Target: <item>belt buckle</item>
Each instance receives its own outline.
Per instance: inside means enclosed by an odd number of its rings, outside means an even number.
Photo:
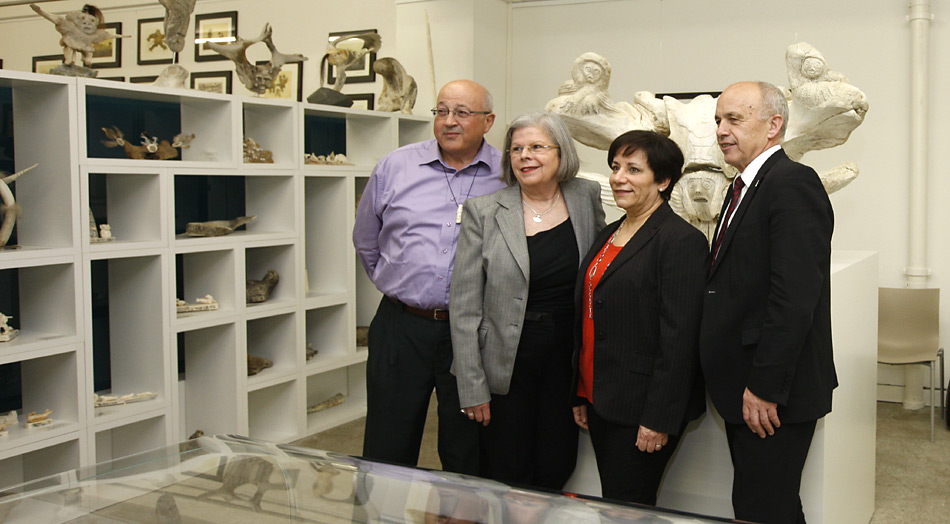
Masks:
[[[448,309],[433,309],[433,317],[431,317],[435,320],[439,320],[439,315],[441,312],[448,313]]]

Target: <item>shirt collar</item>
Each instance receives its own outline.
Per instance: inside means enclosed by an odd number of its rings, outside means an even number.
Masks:
[[[745,186],[748,187],[752,184],[763,164],[776,152],[781,148],[781,145],[775,145],[764,151],[751,162],[742,173],[739,174]]]
[[[420,161],[419,165],[428,165],[434,162],[438,162],[447,168],[453,169],[443,158],[437,140],[431,139]],[[481,145],[478,152],[472,161],[469,166],[481,163],[487,166],[491,166],[491,154],[490,147],[483,138]]]

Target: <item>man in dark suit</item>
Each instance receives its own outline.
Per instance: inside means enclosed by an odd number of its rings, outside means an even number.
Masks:
[[[716,112],[717,138],[726,162],[739,171],[724,203],[711,250],[700,337],[701,363],[710,397],[724,421],[734,469],[733,504],[737,519],[768,523],[805,522],[799,495],[802,470],[818,419],[831,411],[833,389],[838,385],[832,355],[830,308],[830,259],[834,212],[815,170],[790,160],[781,148],[789,112],[782,92],[770,83],[742,82],[728,87],[718,99]]]

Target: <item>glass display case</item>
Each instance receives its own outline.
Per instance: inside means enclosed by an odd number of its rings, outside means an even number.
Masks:
[[[238,436],[206,437],[43,478],[0,491],[0,523],[128,523],[155,522],[162,524],[225,522],[229,524],[295,522],[344,523],[520,523],[688,523],[727,522],[722,520],[638,506],[613,504],[600,500],[514,488],[501,483],[456,474],[377,463],[335,453],[264,442]]]

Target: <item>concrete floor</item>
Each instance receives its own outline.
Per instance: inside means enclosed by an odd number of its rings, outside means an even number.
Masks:
[[[875,512],[869,524],[933,524],[950,522],[950,434],[944,421],[938,417],[935,443],[930,443],[929,409],[910,411],[903,409],[901,404],[878,402]],[[361,453],[364,419],[360,419],[322,433],[313,435],[294,444],[355,455]],[[419,466],[436,469],[441,467],[436,450],[435,409],[432,401],[419,460]]]

